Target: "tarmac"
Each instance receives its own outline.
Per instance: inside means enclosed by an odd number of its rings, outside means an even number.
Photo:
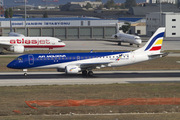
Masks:
[[[35,85],[65,85],[84,84],[117,84],[140,83],[152,83],[171,82],[180,82],[180,70],[176,70],[170,71],[166,70],[168,71],[94,71],[94,76],[91,77],[87,76],[82,76],[81,74],[69,75],[64,74],[66,73],[50,72],[28,72],[28,75],[26,76],[23,75],[23,72],[6,72],[0,73],[0,86],[16,86]]]

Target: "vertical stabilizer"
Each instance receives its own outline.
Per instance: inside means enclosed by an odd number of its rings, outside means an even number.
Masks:
[[[13,32],[12,26],[11,17],[10,18],[10,32]]]
[[[133,52],[145,52],[156,53],[160,53],[161,47],[162,47],[163,39],[165,31],[165,27],[162,27],[158,28],[151,38],[149,40],[145,45],[145,46]]]

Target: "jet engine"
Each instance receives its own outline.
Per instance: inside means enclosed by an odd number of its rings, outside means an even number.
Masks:
[[[78,73],[80,70],[81,69],[77,66],[73,65],[70,65],[66,66],[65,70],[66,74],[78,74]]]
[[[119,38],[117,34],[115,34],[111,36],[113,37],[111,38],[115,38],[115,39]]]
[[[9,50],[10,51],[17,53],[23,53],[24,51],[24,46],[19,45],[17,46],[11,46]]]

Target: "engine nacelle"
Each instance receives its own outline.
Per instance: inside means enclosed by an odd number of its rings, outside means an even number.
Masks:
[[[111,37],[116,39],[120,37],[116,34],[112,35]]]
[[[80,70],[81,69],[77,66],[73,65],[70,65],[66,66],[65,70],[66,74],[78,74],[78,73]]]
[[[9,50],[10,51],[17,53],[23,53],[24,51],[24,46],[19,45],[17,46],[11,46]]]

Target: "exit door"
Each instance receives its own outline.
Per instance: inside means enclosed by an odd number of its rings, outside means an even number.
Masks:
[[[33,55],[28,55],[29,63],[29,65],[33,65],[34,63],[34,59]]]

